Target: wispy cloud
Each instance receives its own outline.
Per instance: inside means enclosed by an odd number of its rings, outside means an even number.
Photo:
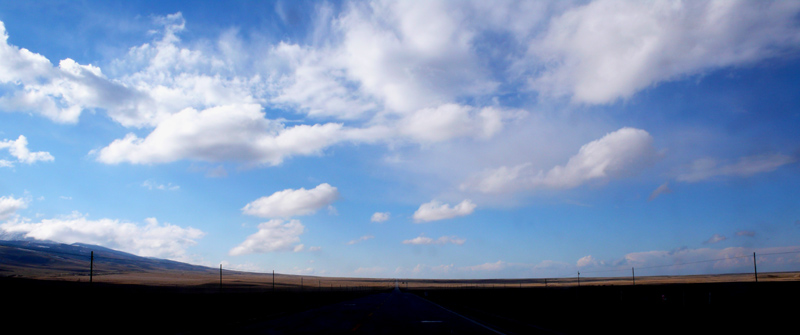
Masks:
[[[696,182],[709,179],[720,176],[737,177],[746,177],[761,173],[771,172],[782,166],[795,162],[797,158],[781,154],[767,154],[742,157],[735,163],[721,164],[716,159],[708,158],[695,160],[690,166],[677,176],[677,181],[692,182]]]
[[[366,235],[357,239],[349,241],[347,244],[350,245],[369,240],[374,238],[374,236],[370,235]]]
[[[405,244],[426,245],[439,245],[450,244],[463,245],[467,240],[456,236],[443,236],[437,239],[433,239],[425,236],[420,236],[409,240],[405,240],[401,243]]]
[[[648,199],[648,201],[652,201],[658,197],[662,194],[668,194],[672,192],[672,191],[669,187],[668,182],[665,182],[665,183],[661,185],[653,191],[650,195]]]
[[[723,241],[727,239],[724,235],[718,234],[714,234],[712,237],[702,243],[707,244],[712,244],[717,243]]]
[[[173,185],[171,182],[166,184],[162,184],[149,180],[147,180],[142,183],[142,187],[144,187],[148,189],[149,190],[161,190],[176,191],[180,189],[180,186],[176,185]]]

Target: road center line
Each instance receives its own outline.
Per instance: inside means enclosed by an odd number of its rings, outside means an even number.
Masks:
[[[442,309],[458,316],[484,328],[493,332],[497,334],[504,335],[506,335],[505,334],[489,327],[481,323],[455,312],[448,309],[444,307],[429,300],[419,297],[423,300],[436,306],[437,306]],[[409,294],[411,293],[406,293]]]

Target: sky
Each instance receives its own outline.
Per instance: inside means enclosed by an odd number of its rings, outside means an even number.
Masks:
[[[627,276],[634,267],[637,275],[749,272],[756,252],[759,271],[800,271],[800,1],[335,1],[124,1],[0,1],[0,238],[96,244],[139,255],[236,270],[330,276],[400,278],[533,278],[583,276]]]

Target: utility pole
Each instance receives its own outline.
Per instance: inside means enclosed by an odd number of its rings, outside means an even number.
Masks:
[[[580,287],[580,273],[578,270],[578,287]]]
[[[275,278],[274,269],[272,272],[272,290],[274,294],[275,291]]]
[[[633,266],[632,268],[632,272],[633,286],[635,286],[635,271]]]
[[[754,251],[753,255],[754,265],[754,273],[755,281],[756,283],[758,282],[757,271],[756,258],[756,254]]]
[[[92,283],[93,279],[93,251],[91,251],[90,254],[90,284]]]
[[[220,274],[220,280],[219,284],[220,292],[222,289],[222,264],[220,264],[220,271],[219,276]]]

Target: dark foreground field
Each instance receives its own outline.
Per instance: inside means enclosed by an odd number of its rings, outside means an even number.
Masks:
[[[0,278],[0,292],[4,306],[12,310],[3,314],[4,329],[22,329],[21,333],[137,333],[182,334],[281,333],[269,327],[282,327],[282,333],[327,334],[332,333],[403,333],[402,329],[423,329],[422,333],[491,333],[512,334],[561,333],[596,333],[601,332],[646,334],[659,333],[749,333],[796,332],[800,298],[800,282],[685,284],[527,288],[486,288],[395,291],[389,290],[369,290],[331,291],[321,290],[273,292],[263,288],[201,286],[195,287],[165,287],[46,281]],[[415,319],[403,321],[418,328],[400,328],[381,324],[381,320],[401,324],[396,315]],[[306,324],[329,319],[336,319],[342,328],[333,329]],[[456,323],[457,318],[469,319],[474,328],[465,327],[463,323],[448,329],[448,322]],[[445,317],[430,301],[458,315]],[[313,310],[313,317],[297,317],[298,312]],[[419,313],[408,313],[408,309],[420,309]],[[407,293],[426,299],[412,299]]]
[[[415,292],[430,300],[458,313],[477,320],[505,334],[517,334],[556,333],[573,334],[607,332],[618,334],[749,334],[796,333],[800,321],[800,282],[768,282],[764,283],[733,283],[677,284],[622,286],[594,286],[551,288],[480,290],[448,290],[429,292]]]

